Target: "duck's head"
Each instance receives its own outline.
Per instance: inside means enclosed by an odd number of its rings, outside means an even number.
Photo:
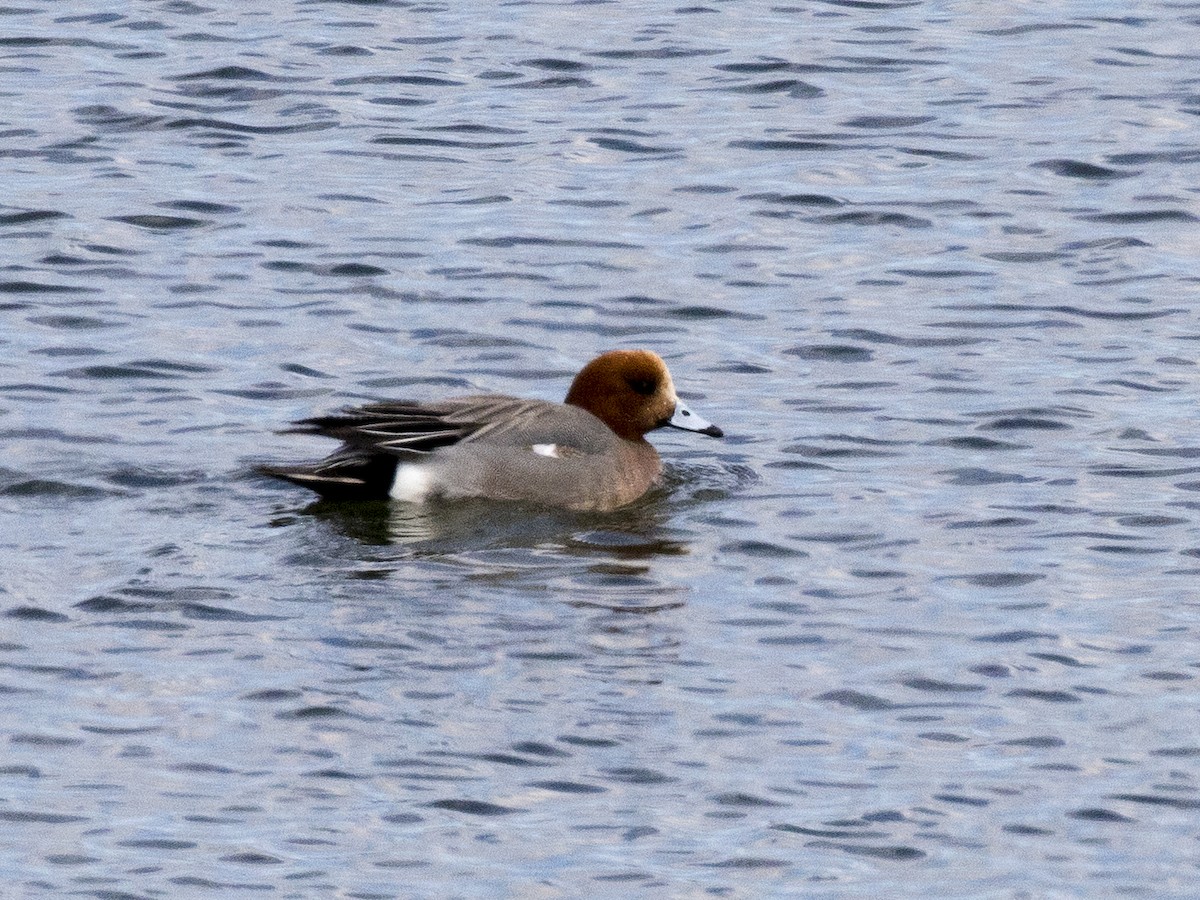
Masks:
[[[655,353],[645,350],[612,350],[590,361],[576,376],[564,402],[587,410],[607,424],[618,436],[630,440],[640,440],[648,432],[659,427],[670,426],[718,437],[723,435],[721,429],[695,414],[677,397],[670,374],[663,360]]]

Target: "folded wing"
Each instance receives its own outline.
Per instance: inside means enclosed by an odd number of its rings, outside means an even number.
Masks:
[[[527,448],[531,454],[551,445],[561,454],[600,453],[609,447],[613,436],[607,426],[583,409],[548,402],[497,395],[482,395],[428,403],[401,400],[373,403],[346,409],[339,413],[300,420],[290,432],[333,437],[343,444],[329,456],[317,463],[261,468],[267,474],[307,487],[330,499],[366,499],[387,497],[400,461],[416,462],[435,451],[462,443],[485,442],[493,447]]]

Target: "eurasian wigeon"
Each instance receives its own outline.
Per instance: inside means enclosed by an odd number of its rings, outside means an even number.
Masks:
[[[298,422],[295,431],[339,438],[344,444],[330,456],[315,464],[263,468],[266,473],[312,489],[328,499],[395,499],[417,503],[436,498],[479,498],[520,501],[579,510],[610,511],[639,498],[655,483],[663,468],[658,454],[643,435],[666,425],[721,438],[723,432],[688,409],[677,396],[667,366],[657,354],[644,350],[613,350],[594,359],[576,375],[563,404],[498,395],[477,395],[426,403],[405,400],[374,403]]]

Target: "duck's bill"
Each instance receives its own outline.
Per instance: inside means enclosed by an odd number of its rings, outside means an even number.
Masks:
[[[671,427],[697,432],[715,437],[723,437],[723,431],[718,427],[707,421],[693,412],[681,401],[677,400],[675,410],[671,417],[665,424]]]

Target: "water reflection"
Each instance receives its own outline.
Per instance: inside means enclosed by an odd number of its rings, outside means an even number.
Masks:
[[[345,540],[333,545],[322,539],[303,560],[304,565],[324,568],[332,562],[347,567],[356,579],[390,579],[397,583],[462,577],[492,593],[492,602],[503,606],[506,597],[534,592],[573,608],[619,614],[649,614],[684,607],[691,592],[686,577],[692,552],[691,533],[675,524],[675,509],[664,486],[622,510],[606,513],[573,512],[520,504],[477,501],[443,502],[419,505],[389,502],[359,503],[312,502],[298,516],[278,517],[276,525],[294,525],[315,519]]]

